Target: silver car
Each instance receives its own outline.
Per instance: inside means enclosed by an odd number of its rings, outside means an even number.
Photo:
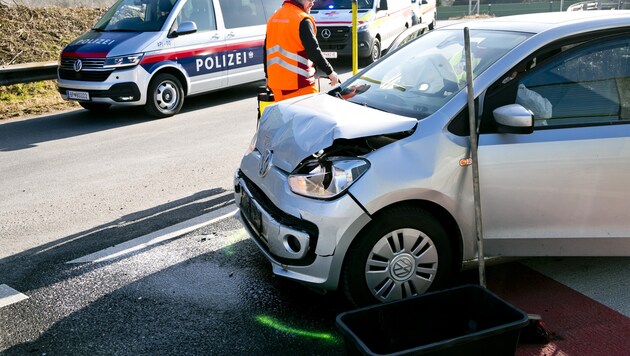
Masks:
[[[258,130],[235,175],[235,196],[243,223],[272,265],[274,273],[323,290],[342,289],[355,304],[361,305],[398,300],[441,287],[455,272],[478,263],[464,51],[464,28],[469,27],[475,109],[478,125],[478,159],[485,256],[630,256],[630,124],[630,11],[544,13],[497,18],[458,24],[433,30],[365,69],[330,92],[295,98],[266,108]]]

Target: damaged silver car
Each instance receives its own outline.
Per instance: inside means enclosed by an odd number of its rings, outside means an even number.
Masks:
[[[620,11],[535,14],[475,21],[437,29],[414,40],[328,92],[292,99],[266,107],[260,126],[235,175],[235,196],[243,223],[273,267],[273,273],[322,290],[343,290],[354,304],[363,305],[411,297],[446,284],[455,272],[477,263],[474,201],[472,183],[464,46],[464,26],[469,28],[475,111],[478,124],[478,161],[485,247],[487,256],[630,256],[630,171],[626,166],[630,158],[630,13]]]

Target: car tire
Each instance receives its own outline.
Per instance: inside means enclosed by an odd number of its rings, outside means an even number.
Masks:
[[[389,302],[419,295],[427,291],[437,289],[446,284],[453,272],[453,251],[449,242],[447,232],[437,219],[425,210],[411,206],[397,206],[374,216],[374,220],[356,237],[347,254],[342,273],[342,285],[344,293],[351,303],[359,307],[375,304],[381,302]]]
[[[178,78],[170,74],[162,73],[155,76],[151,81],[148,87],[147,96],[147,102],[145,106],[145,110],[149,115],[160,118],[170,117],[178,113],[183,105],[184,97],[184,92],[181,83]]]
[[[110,108],[111,104],[104,103],[84,102],[79,102],[79,105],[83,108],[89,111],[94,112],[104,112],[108,110]]]
[[[370,52],[370,56],[366,57],[364,60],[364,64],[367,65],[371,64],[377,61],[381,56],[381,46],[380,42],[378,38],[375,38],[371,49]]]

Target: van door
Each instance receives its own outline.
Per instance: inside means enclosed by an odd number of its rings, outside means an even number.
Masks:
[[[380,0],[380,5],[377,9],[377,19],[380,23],[381,47],[383,50],[388,48],[396,37],[405,29],[405,19],[403,15],[404,9],[400,0]]]
[[[226,31],[225,36],[226,46],[225,61],[228,74],[227,85],[230,86],[264,79],[264,69],[263,65],[264,55],[263,50],[267,19],[273,12],[266,12],[262,0],[219,0],[222,16]],[[272,7],[280,7],[280,1],[266,1],[264,1]]]
[[[189,95],[217,89],[225,87],[227,80],[227,71],[219,55],[223,52],[225,46],[224,31],[218,28],[216,18],[215,11],[212,0],[187,0],[176,19],[173,28],[177,28],[180,23],[187,21],[193,21],[197,27],[197,32],[176,37],[170,40],[180,55],[178,62],[185,70],[190,80],[190,86]]]

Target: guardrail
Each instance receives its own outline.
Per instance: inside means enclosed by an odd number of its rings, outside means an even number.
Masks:
[[[54,62],[42,62],[19,64],[0,67],[0,86],[13,85],[13,84],[35,82],[45,80],[52,80],[57,78],[57,69],[58,65],[56,61]]]

